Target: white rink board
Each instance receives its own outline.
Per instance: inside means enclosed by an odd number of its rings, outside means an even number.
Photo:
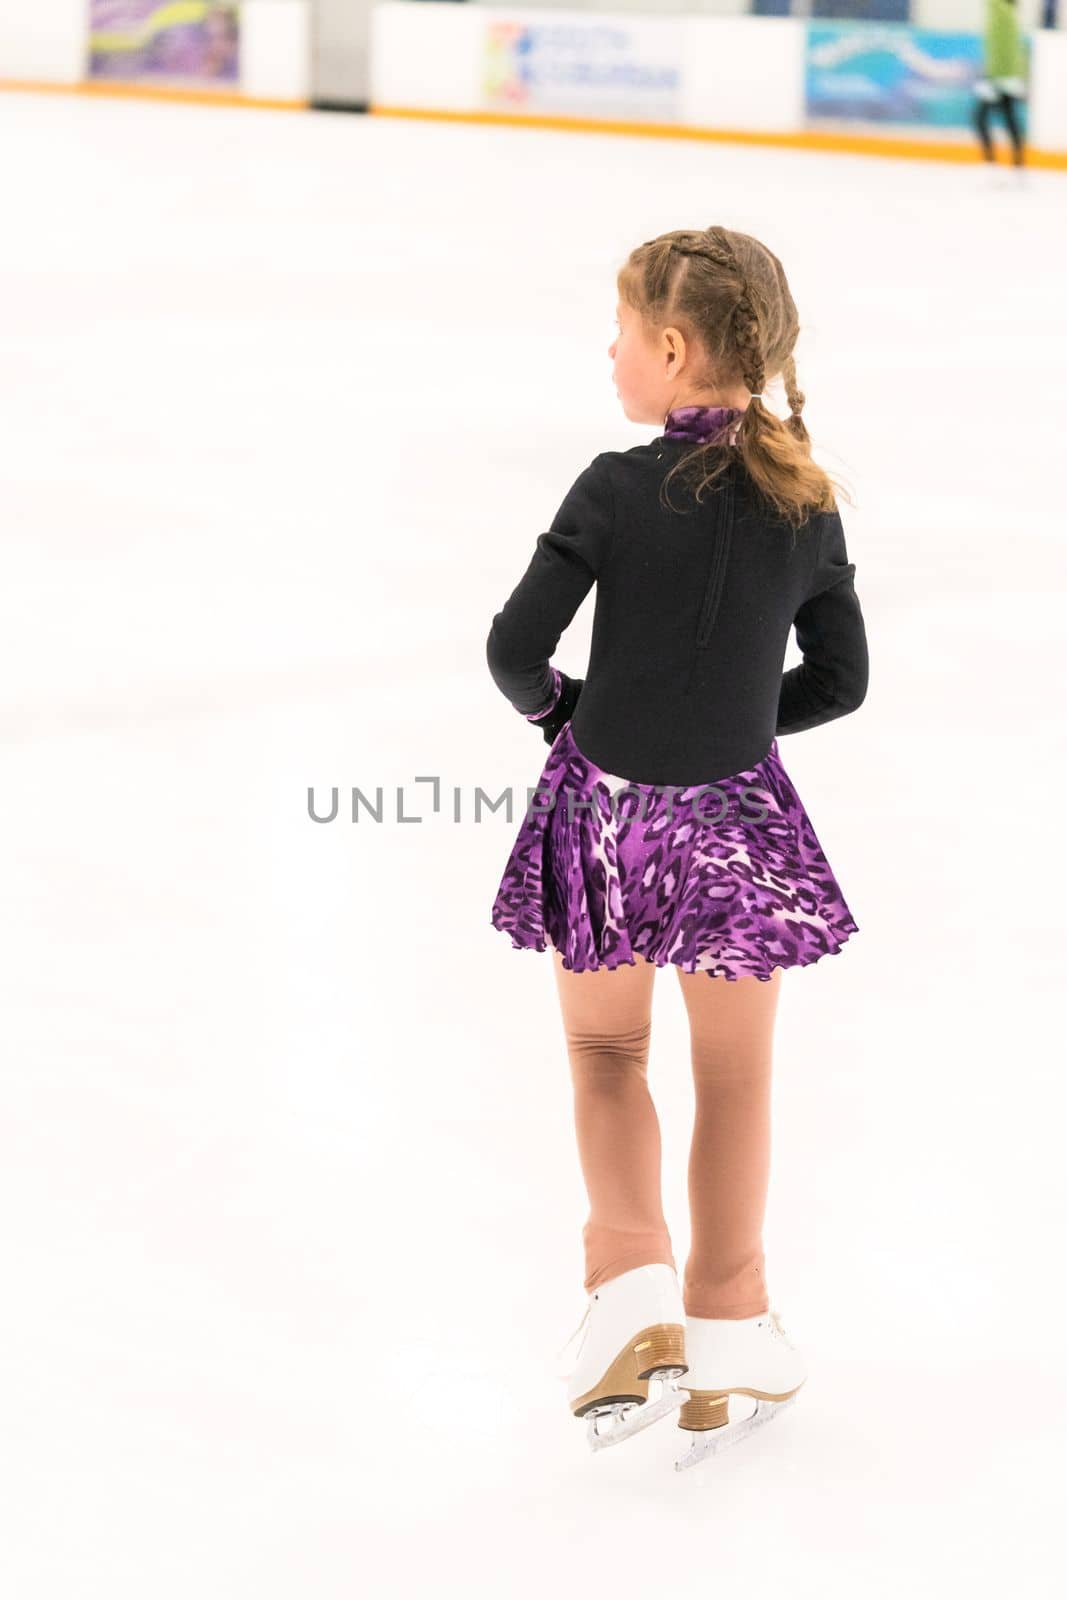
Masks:
[[[76,84],[86,80],[90,8],[87,0],[0,0],[0,80],[65,84]],[[302,100],[310,96],[310,46],[312,19],[311,0],[245,0],[241,7],[240,92],[251,97]]]
[[[1032,65],[1030,138],[1036,148],[1048,150],[1067,150],[1067,32],[1045,30],[1035,35]]]
[[[674,115],[649,114],[649,120],[677,121],[680,126],[717,126],[749,131],[795,132],[803,127],[804,24],[800,19],[705,16],[643,16],[634,14],[552,10],[524,11],[418,0],[388,0],[374,9],[372,20],[371,105],[477,112],[504,109],[486,94],[483,83],[487,27],[494,23],[527,23],[538,30],[617,30],[626,36],[632,59],[669,57],[677,63],[679,86]],[[612,118],[611,106],[602,107],[596,89],[589,90],[586,104],[569,107],[571,114]],[[545,113],[549,107],[531,104],[520,109]]]

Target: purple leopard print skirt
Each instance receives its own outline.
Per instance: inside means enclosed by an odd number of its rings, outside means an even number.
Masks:
[[[777,739],[757,766],[714,782],[685,788],[623,783],[591,762],[575,745],[569,721],[557,736],[507,862],[491,913],[492,926],[510,935],[514,948],[544,950],[547,942],[560,952],[565,969],[579,971],[636,963],[636,957],[733,980],[749,975],[769,981],[776,967],[804,966],[838,951],[857,927],[798,795],[779,757]]]

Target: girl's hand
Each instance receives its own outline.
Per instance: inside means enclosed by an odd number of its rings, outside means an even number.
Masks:
[[[541,729],[546,743],[552,744],[563,726],[572,719],[585,679],[573,679],[561,672],[561,690],[556,704],[547,716],[537,721],[535,725]]]

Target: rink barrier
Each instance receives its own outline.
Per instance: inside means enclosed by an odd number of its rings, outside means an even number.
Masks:
[[[313,72],[312,0],[241,0],[237,78],[216,82],[189,77],[176,81],[154,81],[150,75],[90,76],[90,46],[93,14],[88,0],[0,0],[0,89],[31,92],[63,92],[102,94],[112,97],[305,110],[310,103]]]
[[[8,71],[0,87],[10,92],[63,93],[270,110],[327,110],[460,123],[757,146],[970,164],[982,159],[976,134],[884,133],[870,124],[810,126],[805,118],[805,24],[800,18],[515,10],[439,0],[357,0],[370,9],[370,83],[352,83],[353,93],[316,96],[310,0],[244,0],[240,86],[227,89],[86,78],[87,8],[82,0],[39,0],[28,14],[24,0],[0,0],[0,58]],[[509,38],[550,25],[578,35],[626,30],[620,65],[640,78],[661,73],[665,86],[661,104],[640,80],[634,92],[639,115],[611,115],[613,85],[597,81],[597,71],[613,66],[610,47],[583,64],[593,76],[583,86],[581,112],[487,106],[487,73],[519,102],[525,97]],[[1030,31],[1031,58],[1026,155],[1030,166],[1067,171],[1067,29]],[[950,0],[925,0],[923,25],[942,25],[951,18],[934,17]],[[998,127],[995,142],[999,163],[1009,161],[1008,142]],[[320,86],[344,89],[348,79],[332,70]],[[495,43],[487,56],[486,24],[495,25]]]
[[[381,0],[372,11],[370,113],[643,137],[687,139],[963,163],[983,160],[972,118],[969,77],[980,57],[980,39],[958,27],[931,34],[899,24],[827,24],[799,17],[514,9],[442,0]],[[928,122],[885,124],[839,117],[823,121],[809,111],[813,69],[809,38],[829,25],[832,37],[819,40],[822,79],[832,64],[858,63],[855,70],[887,110],[914,108],[917,89],[896,76],[900,64],[938,57],[941,67],[926,74],[949,85],[941,104],[935,96],[927,110]],[[1029,33],[1032,91],[1027,108],[1027,147],[1032,166],[1067,170],[1067,32],[1037,29]],[[1007,141],[999,127],[995,139],[999,160],[1005,160]],[[938,55],[958,35],[957,54]]]

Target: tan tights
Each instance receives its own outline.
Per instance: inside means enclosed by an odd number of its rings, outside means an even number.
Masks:
[[[676,968],[688,1014],[695,1093],[695,1117],[688,1176],[692,1242],[682,1286],[688,1315],[721,1318],[747,1318],[768,1310],[761,1236],[769,1177],[772,1043],[782,968],[767,982],[750,976],[734,981]],[[662,1262],[675,1266],[671,1240],[662,1209],[660,1129],[647,1078],[655,965],[638,956],[634,964],[577,973],[564,969],[559,951],[552,951],[573,1084],[577,1147],[591,1209],[583,1230],[587,1291],[640,1264]]]

